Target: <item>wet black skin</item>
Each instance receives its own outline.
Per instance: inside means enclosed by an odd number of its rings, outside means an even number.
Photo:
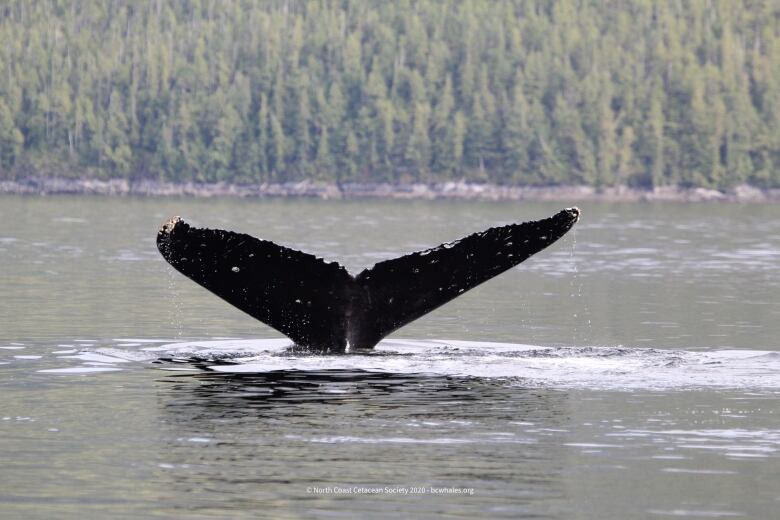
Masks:
[[[229,231],[193,228],[176,216],[163,225],[157,236],[157,246],[162,255],[175,269],[236,307],[292,339],[297,345],[322,352],[343,352],[347,350],[370,349],[384,337],[482,283],[517,265],[561,238],[579,220],[579,209],[570,207],[546,219],[492,228],[437,247],[379,263],[354,276],[336,262],[327,262],[317,257],[244,234]]]

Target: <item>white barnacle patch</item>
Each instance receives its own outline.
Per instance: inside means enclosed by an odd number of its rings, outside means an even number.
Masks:
[[[301,302],[301,300],[300,299],[296,299],[295,302],[296,303],[300,304]]]
[[[159,232],[163,233],[170,234],[179,223],[184,221],[178,216],[174,216],[165,223],[163,225]]]
[[[232,272],[237,273],[241,270],[240,269],[238,266],[233,266],[231,269]]]

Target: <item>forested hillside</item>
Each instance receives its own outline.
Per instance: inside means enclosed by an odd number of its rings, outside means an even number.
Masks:
[[[153,0],[149,1],[5,0],[0,7],[0,179],[36,175],[148,178],[181,181],[276,182],[300,180],[391,182],[463,180],[526,185],[568,184],[653,186],[674,185],[724,188],[746,182],[759,186],[780,186],[780,0],[650,0],[296,1]]]

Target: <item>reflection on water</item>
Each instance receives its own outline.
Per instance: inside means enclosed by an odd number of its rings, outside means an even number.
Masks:
[[[257,374],[198,372],[193,374],[176,375],[160,380],[171,384],[171,392],[180,397],[167,403],[165,407],[177,409],[191,406],[213,409],[227,417],[237,410],[239,416],[245,416],[248,410],[257,410],[259,415],[264,415],[263,409],[275,413],[298,415],[296,409],[313,404],[321,416],[321,406],[362,405],[375,409],[432,406],[443,418],[450,414],[461,418],[466,411],[482,418],[491,413],[493,407],[485,405],[483,400],[501,401],[514,392],[500,380],[485,380],[470,378],[409,373],[399,374],[371,372],[360,370],[330,370],[308,371],[285,370]],[[549,415],[550,407],[544,406],[545,415]],[[468,406],[475,403],[479,405],[472,410]],[[562,396],[558,391],[550,395]]]
[[[175,495],[188,496],[187,507],[198,508],[202,499],[191,490],[234,489],[245,501],[237,505],[231,495],[224,495],[224,508],[245,510],[247,503],[286,500],[291,512],[319,511],[321,515],[336,514],[341,510],[368,511],[381,518],[392,518],[400,512],[422,516],[445,512],[463,518],[489,514],[504,517],[534,516],[553,518],[561,505],[555,503],[563,493],[561,452],[548,446],[560,443],[561,427],[568,417],[567,395],[560,392],[509,388],[496,381],[411,374],[387,374],[346,371],[282,371],[259,374],[235,374],[203,373],[171,376],[157,382],[164,401],[160,419],[168,440],[163,463]],[[435,500],[431,493],[402,497],[387,492],[379,495],[358,490],[385,488],[459,488],[467,491]],[[355,492],[307,493],[311,488],[351,490]],[[214,507],[212,494],[206,501]],[[534,427],[535,433],[522,431]]]

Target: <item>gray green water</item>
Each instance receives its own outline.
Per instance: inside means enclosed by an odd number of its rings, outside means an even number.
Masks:
[[[156,229],[168,217],[177,213],[197,225],[239,230],[337,260],[354,272],[383,259],[441,243],[493,225],[547,216],[570,203],[358,202],[0,197],[0,518],[211,518],[408,517],[607,518],[776,518],[780,494],[780,205],[585,204],[577,231],[518,267],[400,330],[372,356],[297,356],[284,353],[278,335],[170,270],[154,248]]]

